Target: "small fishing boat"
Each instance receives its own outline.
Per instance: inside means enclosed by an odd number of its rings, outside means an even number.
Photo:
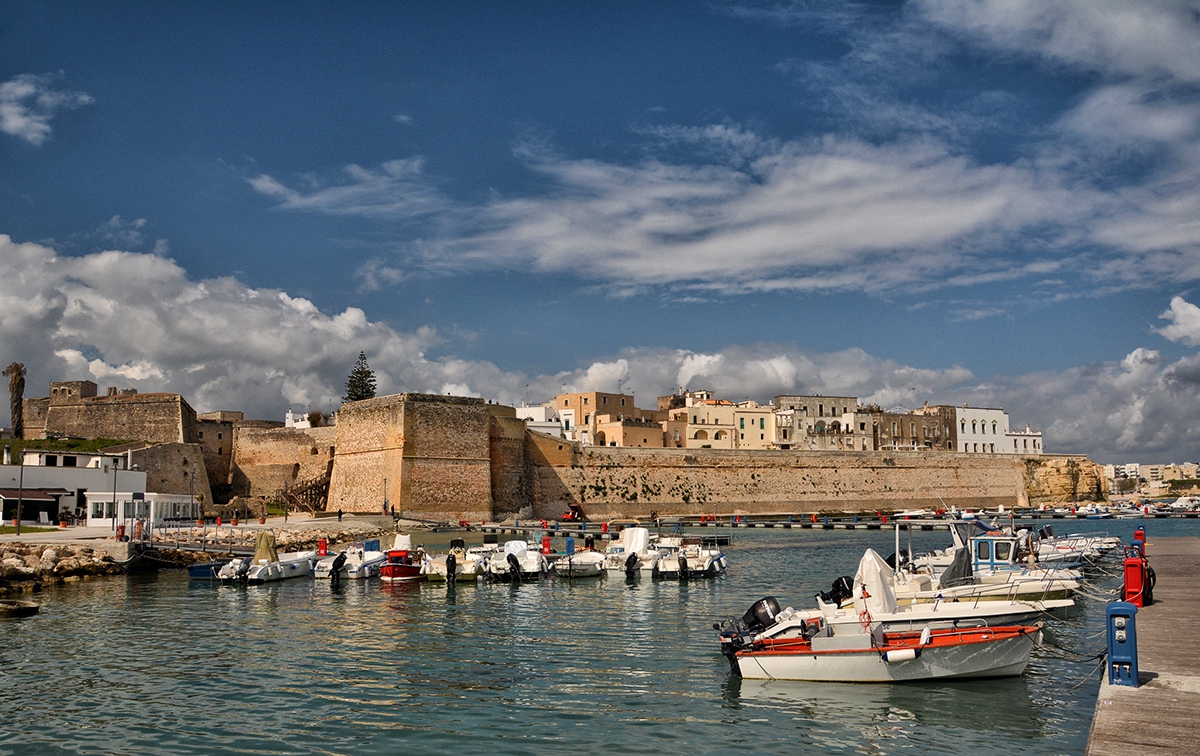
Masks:
[[[490,558],[487,566],[489,579],[506,582],[540,579],[549,569],[548,561],[541,551],[522,540],[510,540],[505,543],[503,555],[498,553]]]
[[[313,578],[330,579],[334,577],[353,579],[365,579],[380,574],[380,567],[386,558],[385,553],[379,549],[379,539],[371,539],[363,543],[353,543],[338,554],[319,559],[313,570]]]
[[[649,529],[636,526],[623,528],[618,539],[611,540],[605,552],[604,570],[609,573],[624,573],[629,577],[640,575],[656,575],[659,560],[662,552],[652,546]]]
[[[657,576],[664,579],[678,579],[682,580],[714,577],[724,572],[727,566],[725,556],[715,539],[695,536],[682,536],[680,545],[672,550],[661,552],[657,564]]]
[[[468,548],[463,538],[455,538],[450,540],[450,547],[447,554],[426,558],[422,566],[422,572],[430,582],[447,582],[447,575],[453,575],[453,581],[457,583],[473,583],[486,572],[488,558],[498,550],[497,544],[485,544]]]
[[[578,578],[595,577],[603,574],[605,555],[597,551],[584,550],[557,556],[553,562],[553,570],[559,577]]]
[[[420,581],[425,579],[425,575],[421,571],[424,555],[420,549],[414,550],[411,541],[411,536],[407,534],[397,534],[393,547],[386,552],[386,559],[380,567],[380,576],[382,581],[389,583],[393,582]]]
[[[40,609],[40,605],[34,602],[17,599],[0,599],[0,617],[22,617],[31,616],[37,614]]]
[[[257,537],[255,554],[251,557],[246,557],[233,559],[218,572],[218,577],[224,585],[241,582],[252,584],[260,584],[309,575],[317,559],[316,551],[284,552],[277,551],[274,535],[271,531],[260,531]]]
[[[804,623],[801,634],[777,636],[771,632],[776,624],[790,620],[787,610],[780,611],[774,596],[758,601],[741,619],[714,624],[720,635],[722,650],[729,660],[732,672],[745,678],[839,682],[897,682],[952,678],[995,677],[1022,674],[1028,664],[1033,646],[1041,640],[1040,625],[957,628],[924,628],[920,630],[888,631],[881,627],[859,628],[859,632],[838,632],[819,617]]]
[[[189,580],[217,580],[219,571],[232,560],[226,559],[222,559],[193,564],[188,567]]]

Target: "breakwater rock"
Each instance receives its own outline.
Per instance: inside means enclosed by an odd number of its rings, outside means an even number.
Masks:
[[[13,542],[0,546],[0,594],[20,593],[40,590],[44,585],[78,580],[90,576],[119,574],[123,569],[107,555],[95,551],[89,547],[77,547],[63,544],[50,547]]]

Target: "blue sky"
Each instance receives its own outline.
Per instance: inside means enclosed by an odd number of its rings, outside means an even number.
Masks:
[[[1102,461],[1200,460],[1200,192],[1200,4],[1184,2],[917,1],[900,3],[18,3],[0,11],[0,357],[28,364],[29,395],[44,395],[47,381],[70,378],[183,393],[197,409],[244,409],[250,416],[277,418],[288,408],[335,408],[357,353],[364,349],[384,391],[465,392],[511,403],[544,401],[562,388],[635,391],[641,406],[681,385],[764,400],[778,393],[852,393],[887,406],[961,402],[1008,408],[1014,422],[1044,428],[1049,451],[1087,452]]]

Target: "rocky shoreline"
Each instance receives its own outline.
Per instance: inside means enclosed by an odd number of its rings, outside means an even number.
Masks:
[[[100,553],[89,547],[64,544],[51,546],[30,545],[19,542],[3,544],[0,554],[0,595],[39,592],[46,585],[75,582],[91,576],[115,575],[124,572],[123,567],[106,554]]]
[[[258,531],[253,529],[219,529],[194,527],[180,532],[181,539],[205,540],[211,547],[210,551],[198,552],[160,547],[125,564],[118,562],[106,553],[89,546],[65,543],[45,544],[14,542],[0,545],[0,596],[39,592],[48,586],[75,582],[89,577],[119,575],[131,569],[153,569],[159,567],[183,567],[230,555],[220,549],[229,545],[242,549],[254,547]],[[351,543],[371,538],[381,538],[385,548],[391,545],[395,530],[373,526],[330,523],[331,527],[282,527],[273,529],[279,550],[294,551],[316,549],[320,540],[325,539],[331,554]]]

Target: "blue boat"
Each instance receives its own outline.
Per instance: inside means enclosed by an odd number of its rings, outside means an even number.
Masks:
[[[194,564],[188,567],[189,578],[193,580],[218,580],[218,571],[232,560],[226,559]]]

